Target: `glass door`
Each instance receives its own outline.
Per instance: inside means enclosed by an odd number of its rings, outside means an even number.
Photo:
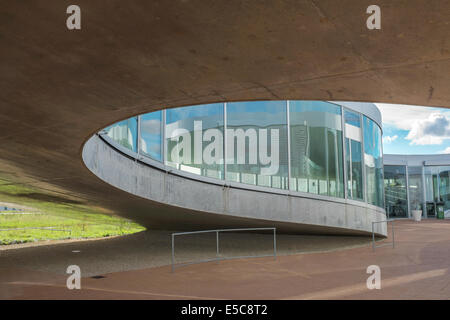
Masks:
[[[408,166],[408,173],[409,195],[409,202],[410,206],[411,216],[413,216],[412,211],[414,210],[418,210],[422,211],[422,217],[424,214],[425,209],[424,206],[424,195],[423,191],[422,166]]]
[[[436,206],[439,201],[438,182],[438,167],[425,167],[424,170],[425,178],[424,176],[425,184],[425,197],[426,209],[427,217],[435,217],[437,208]]]
[[[407,197],[406,174],[406,166],[401,166],[385,165],[384,168],[385,199],[386,205],[386,210],[388,218],[408,218],[408,201]]]

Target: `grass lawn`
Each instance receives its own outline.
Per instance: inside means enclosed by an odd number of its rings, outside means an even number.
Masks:
[[[133,222],[117,216],[107,214],[104,209],[84,205],[82,201],[70,199],[57,194],[35,189],[31,187],[18,184],[12,184],[0,178],[0,202],[12,203],[30,208],[22,211],[30,214],[17,213],[13,214],[0,214],[0,229],[19,228],[52,227],[68,231],[55,231],[39,229],[20,230],[0,231],[0,244],[9,244],[43,240],[89,238],[95,238],[129,234],[145,230],[145,228]]]
[[[9,244],[43,240],[58,239],[95,238],[129,234],[144,230],[145,229],[135,223],[118,218],[114,225],[110,219],[106,219],[105,223],[98,223],[98,217],[95,217],[97,221],[81,220],[74,218],[70,218],[55,216],[44,214],[12,214],[4,215],[0,214],[0,229],[21,228],[52,227],[66,231],[38,229],[0,231],[0,244]]]

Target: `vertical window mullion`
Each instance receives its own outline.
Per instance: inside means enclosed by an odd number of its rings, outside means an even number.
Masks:
[[[326,163],[325,161],[326,169],[327,193],[328,196],[329,194],[329,161],[328,142],[328,128],[324,127],[325,137],[325,155]],[[320,182],[319,185],[319,194],[321,194],[320,186]]]
[[[290,191],[291,185],[291,145],[290,126],[290,109],[289,100],[287,100],[286,103],[286,111],[287,131],[287,144],[288,160],[287,158],[288,164],[288,175],[287,184],[288,184],[286,189]]]
[[[162,127],[161,125],[162,134],[161,132],[162,138],[162,163],[166,165],[167,158],[166,154],[167,150],[166,128],[166,109],[163,109],[162,112]]]
[[[367,189],[367,182],[365,160],[365,134],[364,130],[365,130],[364,120],[362,114],[360,114],[361,132],[361,140],[362,144],[361,148],[362,160],[362,165],[363,185],[363,201],[367,202],[368,204]]]
[[[137,134],[136,148],[137,158],[139,157],[140,153],[141,135],[141,115],[140,115],[138,116],[137,117],[137,131],[136,136]]]
[[[348,138],[347,141],[348,141],[349,149],[349,166],[350,188],[351,198],[354,199],[353,190],[353,166],[352,159],[353,161],[352,150],[352,146],[351,139]]]
[[[227,179],[227,141],[228,143],[227,134],[227,105],[226,101],[223,105],[223,119],[224,123],[223,136],[223,157],[224,171],[223,169],[224,175],[224,181],[228,180]]]
[[[343,171],[344,179],[343,177],[344,191],[344,198],[347,199],[349,198],[348,191],[348,184],[347,161],[347,156],[346,151],[347,153],[346,142],[346,138],[345,117],[345,110],[341,105],[341,115],[342,135],[342,151],[343,167]]]

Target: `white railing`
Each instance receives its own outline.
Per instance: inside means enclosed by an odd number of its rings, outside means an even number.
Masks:
[[[275,260],[277,254],[276,243],[276,228],[241,228],[237,229],[223,229],[207,230],[187,232],[171,233],[172,247],[172,272],[174,272],[176,267],[179,267],[194,264],[206,262],[235,259],[250,258],[262,257],[273,256]],[[219,232],[230,232],[253,231],[262,231],[264,230],[273,230],[273,254],[263,255],[244,256],[224,257],[220,257],[220,251]],[[201,234],[204,233],[216,233],[216,257],[209,259],[195,261],[187,263],[181,263],[177,264],[175,261],[175,237],[178,236],[196,234]]]

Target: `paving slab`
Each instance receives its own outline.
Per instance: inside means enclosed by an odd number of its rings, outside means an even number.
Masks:
[[[177,269],[172,273],[169,265],[102,274],[101,278],[82,277],[82,290],[67,290],[65,283],[67,276],[53,272],[17,269],[16,273],[7,268],[2,270],[0,279],[4,288],[2,298],[13,299],[264,299],[450,299],[450,221],[433,220],[429,219],[418,223],[408,220],[396,221],[395,248],[391,246],[379,247],[374,252],[368,243],[362,246],[340,250],[295,254],[272,257],[231,260],[191,265]],[[367,290],[366,282],[369,275],[366,268],[371,265],[378,265],[381,270],[381,289]],[[388,237],[385,242],[392,240]]]

